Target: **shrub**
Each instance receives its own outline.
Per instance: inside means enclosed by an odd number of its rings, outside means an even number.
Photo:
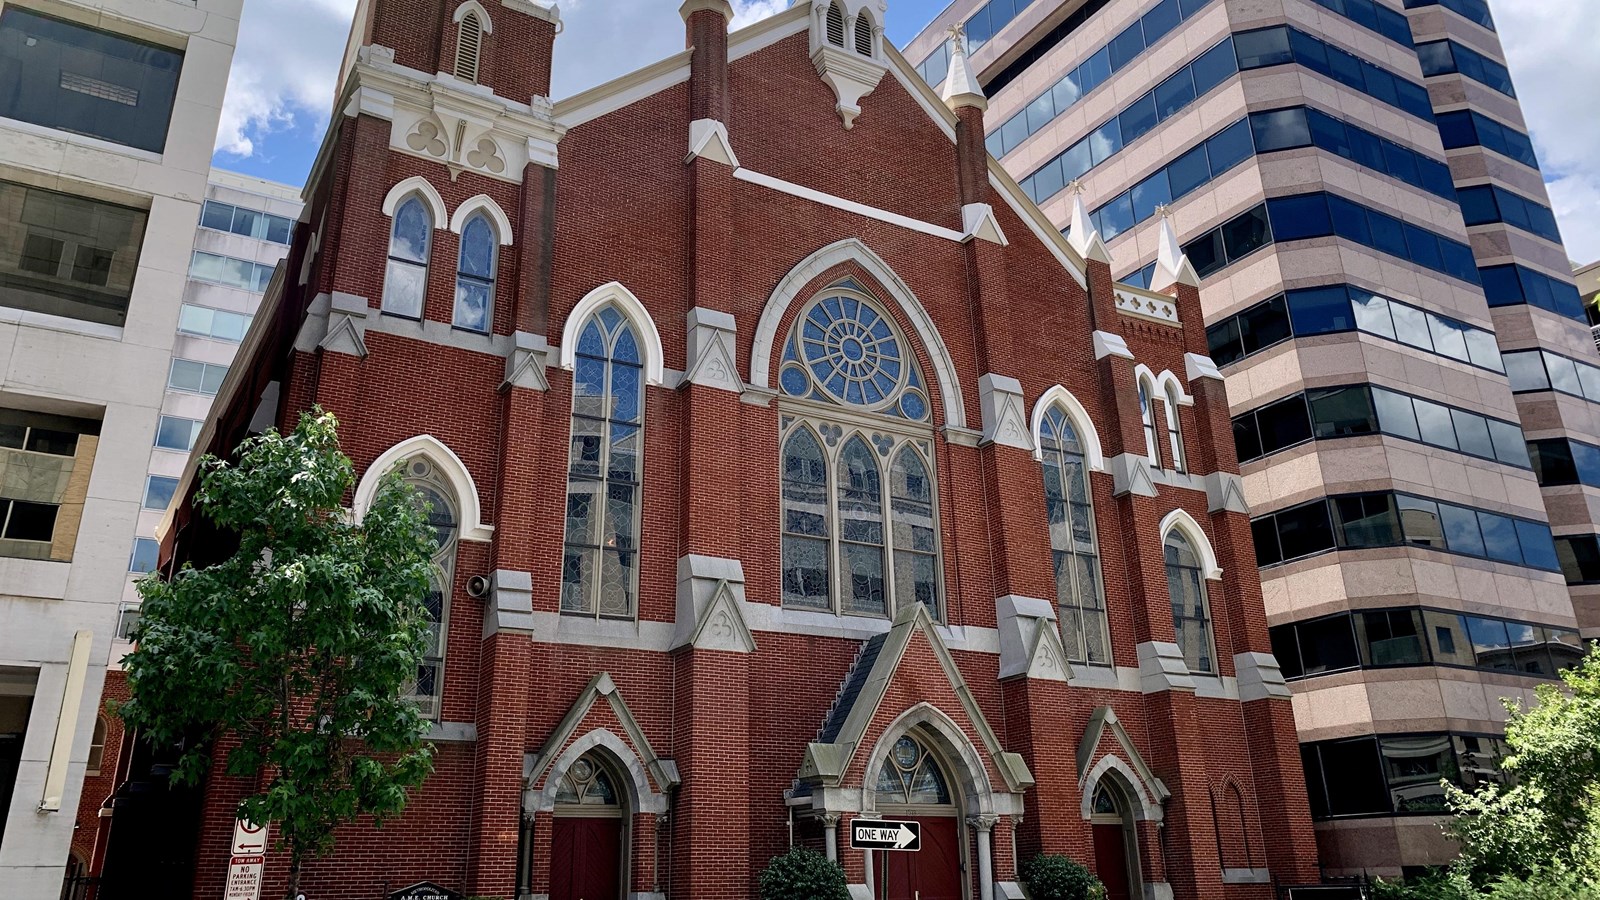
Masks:
[[[804,847],[794,846],[782,855],[774,857],[760,876],[761,900],[849,900],[846,876],[842,867],[822,854]]]
[[[1058,855],[1040,855],[1034,857],[1022,866],[1020,874],[1034,900],[1104,900],[1105,887],[1087,868],[1066,856]]]

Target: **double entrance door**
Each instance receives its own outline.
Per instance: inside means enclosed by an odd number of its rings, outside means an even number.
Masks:
[[[955,816],[893,816],[897,820],[915,821],[921,824],[921,849],[914,852],[880,851],[877,855],[880,900],[963,900],[960,823]]]
[[[593,817],[559,816],[553,819],[550,900],[620,900],[622,893],[621,849],[623,820],[618,815]]]

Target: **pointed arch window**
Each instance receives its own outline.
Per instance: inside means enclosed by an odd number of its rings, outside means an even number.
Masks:
[[[854,615],[889,616],[903,604],[922,602],[936,619],[941,616],[938,516],[927,389],[905,339],[887,313],[856,283],[846,278],[803,308],[783,349],[778,382],[783,393],[781,421],[782,580],[784,605]]]
[[[952,805],[952,797],[945,774],[936,756],[910,734],[897,739],[880,768],[875,788],[879,805]]]
[[[576,348],[566,521],[560,607],[565,614],[629,620],[636,614],[639,503],[642,479],[644,372],[640,345],[633,326],[613,305],[602,307],[582,328]]]
[[[1138,386],[1139,406],[1145,440],[1147,460],[1154,466],[1160,467],[1153,407],[1153,386],[1148,379],[1140,379]]]
[[[873,56],[874,40],[874,33],[873,22],[869,14],[864,10],[857,15],[855,20],[854,37],[855,52],[859,55],[869,57]]]
[[[1043,417],[1040,432],[1045,494],[1058,599],[1058,616],[1062,640],[1069,662],[1093,665],[1111,665],[1108,625],[1086,459],[1076,428],[1061,408],[1053,405]]]
[[[1168,531],[1163,546],[1176,639],[1191,673],[1216,674],[1211,620],[1202,561],[1189,538],[1178,529]]]
[[[826,15],[826,33],[828,42],[839,47],[845,47],[845,16],[842,8],[836,1],[829,5]]]
[[[1178,409],[1179,399],[1176,387],[1170,384],[1166,390],[1165,417],[1174,470],[1181,473],[1186,471],[1186,458]]]
[[[413,194],[400,202],[393,216],[382,305],[383,313],[420,320],[423,312],[431,244],[433,217],[426,203],[420,196]]]
[[[476,332],[489,333],[494,302],[499,239],[487,216],[481,213],[472,217],[462,229],[461,234],[453,316],[453,327]]]
[[[415,680],[408,690],[408,697],[417,704],[424,717],[437,720],[440,714],[450,595],[454,575],[459,524],[454,506],[448,498],[450,491],[430,461],[423,457],[410,459],[406,466],[406,481],[416,490],[418,503],[423,506],[427,521],[434,532],[436,547],[428,590],[424,598],[429,630],[426,647]]]
[[[478,82],[480,60],[484,30],[483,25],[477,13],[473,11],[463,15],[458,24],[456,55],[453,73],[459,79],[473,83]]]

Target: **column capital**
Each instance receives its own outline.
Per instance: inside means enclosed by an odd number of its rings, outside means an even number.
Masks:
[[[968,823],[980,833],[985,834],[990,833],[999,820],[999,815],[985,813],[969,816],[967,819]]]

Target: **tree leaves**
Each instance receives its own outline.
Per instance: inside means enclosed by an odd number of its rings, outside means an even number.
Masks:
[[[356,524],[341,504],[355,482],[352,463],[339,449],[336,419],[319,409],[304,415],[291,435],[266,434],[241,444],[236,465],[210,456],[202,460],[196,508],[221,530],[238,533],[239,549],[231,558],[201,570],[186,565],[171,581],[140,580],[143,616],[125,665],[133,697],[119,710],[129,725],[157,744],[187,746],[174,777],[192,783],[202,777],[220,740],[224,774],[249,779],[255,791],[241,803],[240,817],[280,823],[278,834],[297,862],[330,849],[335,827],[365,814],[382,820],[402,813],[410,790],[420,785],[432,769],[432,748],[422,740],[429,725],[403,693],[416,676],[431,630],[424,605],[435,538],[415,493],[396,471],[385,474],[363,519]]]

